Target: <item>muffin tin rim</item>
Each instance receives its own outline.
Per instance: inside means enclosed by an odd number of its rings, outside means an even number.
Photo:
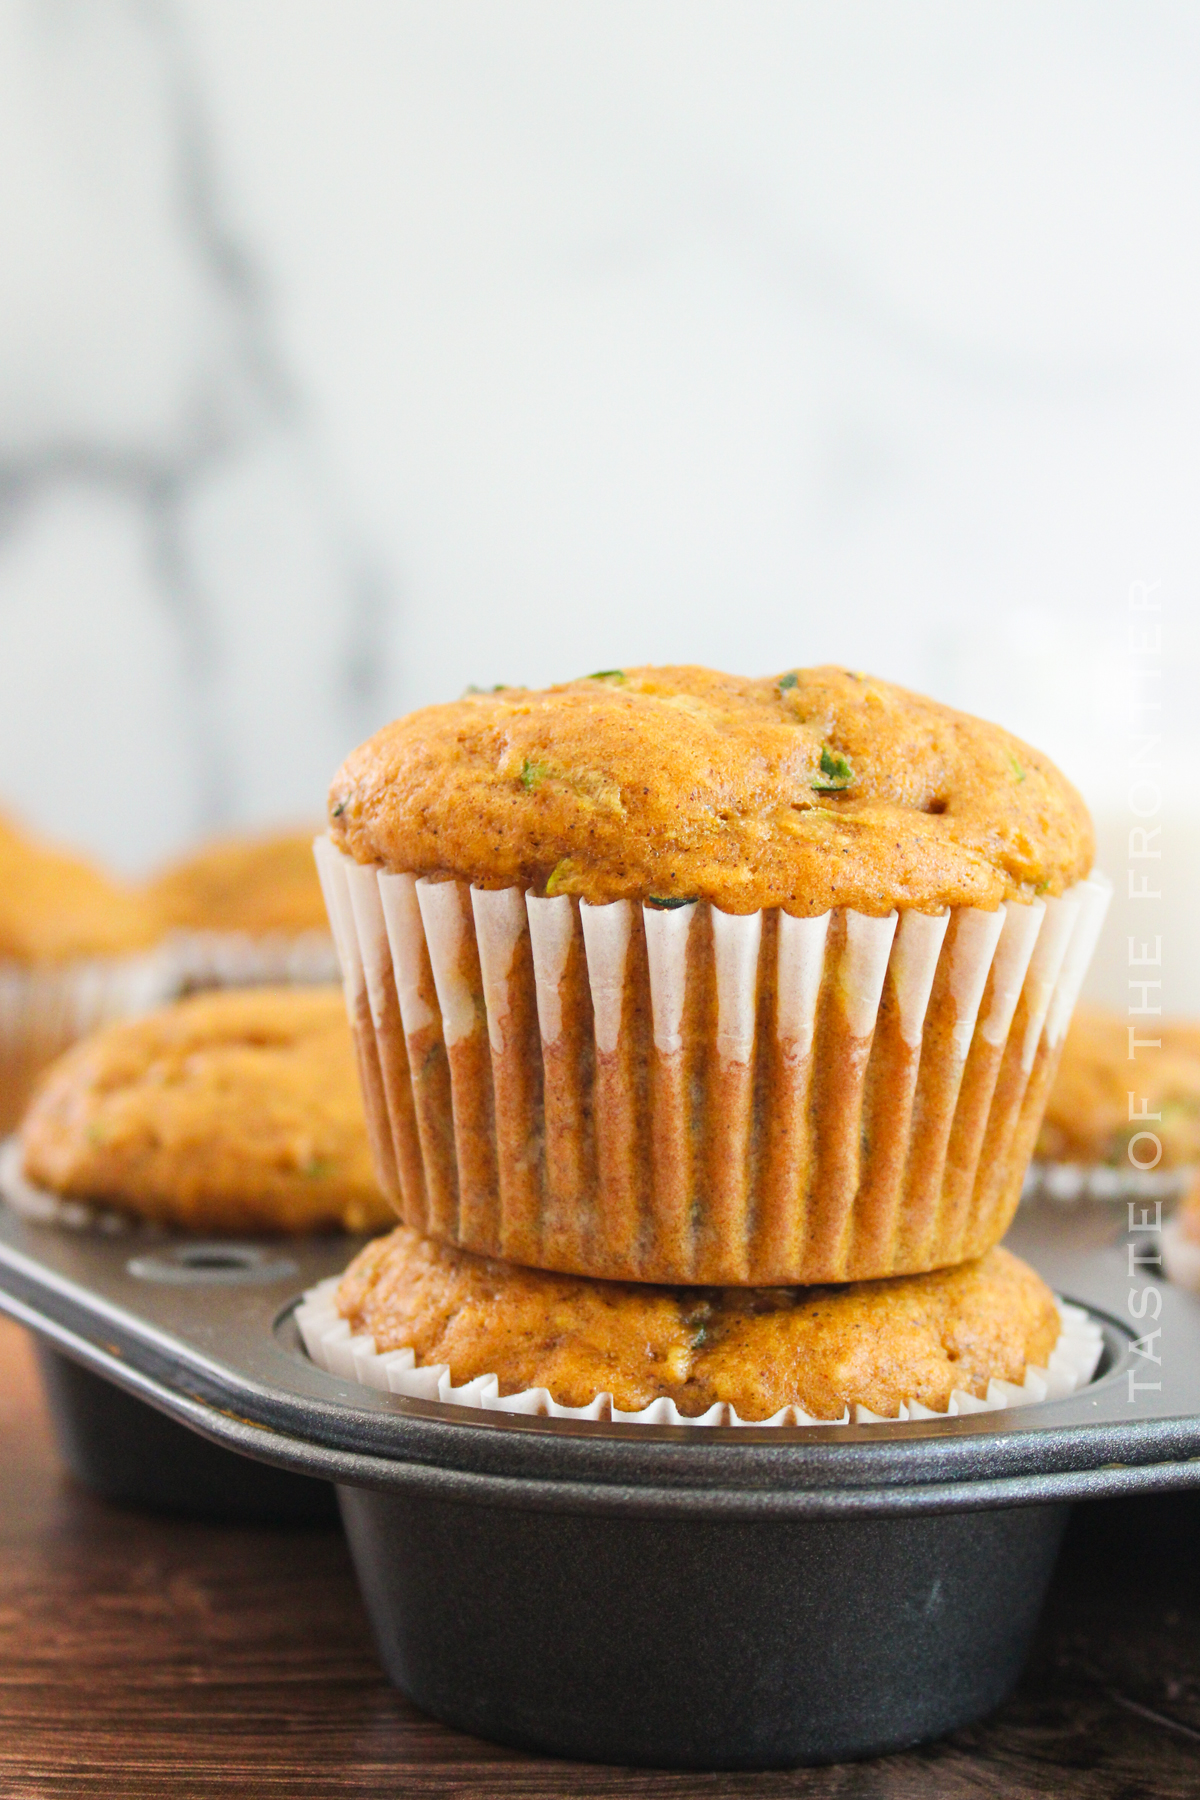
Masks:
[[[376,1394],[301,1361],[275,1333],[306,1281],[303,1273],[285,1294],[273,1286],[189,1289],[136,1283],[124,1274],[123,1248],[111,1239],[88,1241],[0,1213],[0,1308],[48,1336],[69,1354],[221,1443],[306,1472],[373,1488],[433,1484],[449,1498],[487,1500],[517,1492],[537,1506],[776,1512],[902,1511],[1020,1503],[1200,1483],[1200,1366],[1185,1399],[1147,1406],[1139,1419],[1112,1415],[1121,1364],[1069,1398],[1007,1412],[912,1424],[790,1428],[645,1426],[522,1418]],[[295,1252],[319,1274],[343,1263],[351,1245],[328,1239]],[[1130,1341],[1131,1333],[1103,1305],[1060,1277],[1056,1284]],[[1176,1295],[1175,1311],[1200,1347],[1200,1308]],[[231,1351],[228,1335],[236,1325],[254,1354]],[[110,1284],[130,1290],[120,1300],[100,1291],[105,1262]],[[91,1263],[91,1283],[77,1277]]]

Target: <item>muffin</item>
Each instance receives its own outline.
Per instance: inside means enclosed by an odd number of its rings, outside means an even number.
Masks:
[[[0,816],[0,1130],[10,1130],[23,1109],[38,1073],[77,1037],[110,1018],[142,1010],[166,997],[167,977],[162,961],[151,949],[158,933],[153,913],[139,893],[80,858],[39,841]]]
[[[999,1247],[974,1262],[926,1275],[814,1288],[719,1289],[611,1283],[520,1268],[447,1247],[402,1226],[359,1253],[338,1285],[332,1302],[351,1343],[370,1343],[373,1358],[408,1350],[417,1369],[443,1368],[456,1388],[493,1376],[498,1386],[495,1403],[541,1391],[557,1409],[586,1409],[606,1395],[614,1415],[670,1405],[684,1420],[782,1422],[789,1408],[810,1420],[839,1421],[859,1410],[889,1418],[947,1412],[953,1395],[984,1403],[994,1382],[1021,1388],[1030,1369],[1047,1369],[1063,1332],[1063,1319],[1052,1294],[1030,1267]],[[300,1321],[309,1337],[318,1307]]]
[[[391,1215],[374,1177],[342,996],[335,988],[225,991],[195,996],[135,1021],[113,1025],[74,1047],[44,1077],[19,1133],[23,1180],[62,1201],[82,1201],[136,1218],[193,1230],[238,1233],[379,1229]]]
[[[1176,1170],[1200,1163],[1200,1026],[1181,1022],[1156,1023],[1152,1035],[1161,1041],[1158,1049],[1141,1051],[1135,1065],[1129,1060],[1128,1018],[1104,1009],[1080,1006],[1070,1025],[1037,1144],[1037,1157],[1051,1162],[1130,1169],[1127,1148],[1134,1135],[1147,1129],[1147,1121],[1129,1118],[1129,1091],[1136,1084],[1138,1108],[1143,1108],[1162,1147],[1159,1169]]]
[[[182,991],[214,986],[251,985],[284,981],[319,982],[337,979],[337,966],[313,856],[311,831],[253,836],[234,836],[217,840],[167,867],[147,885],[146,898],[164,932],[169,933]]]
[[[843,1282],[920,1272],[979,1257],[1002,1236],[1016,1205],[1066,1026],[1104,912],[1108,884],[1090,875],[1093,832],[1080,796],[1045,758],[1001,730],[869,677],[829,667],[751,681],[687,667],[605,672],[541,692],[511,688],[420,711],[391,725],[350,756],[330,789],[330,839],[317,848],[358,1034],[368,1119],[388,1191],[406,1224],[481,1254],[604,1279],[726,1286]]]

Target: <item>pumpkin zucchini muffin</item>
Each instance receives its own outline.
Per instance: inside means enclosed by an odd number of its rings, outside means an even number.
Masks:
[[[147,899],[170,942],[181,991],[286,982],[309,983],[336,980],[337,967],[313,857],[311,831],[233,837],[213,841],[166,868],[147,886]]]
[[[626,1412],[669,1397],[685,1417],[699,1417],[719,1402],[731,1404],[743,1420],[765,1420],[792,1404],[818,1419],[836,1419],[859,1404],[890,1418],[909,1400],[943,1413],[955,1388],[982,1399],[992,1378],[1021,1384],[1028,1365],[1045,1366],[1063,1327],[1053,1296],[1033,1270],[1000,1247],[974,1262],[929,1275],[834,1287],[746,1289],[673,1288],[600,1282],[523,1269],[451,1249],[401,1227],[362,1251],[343,1276],[334,1303],[355,1334],[371,1334],[378,1354],[411,1347],[419,1364],[447,1364],[454,1384],[495,1373],[503,1395],[544,1387],[560,1405],[583,1407],[604,1391]]]
[[[327,920],[313,859],[311,831],[251,837],[230,837],[213,842],[166,868],[148,885],[148,898],[165,928],[246,933],[259,936],[272,932],[298,933],[327,930]]]
[[[330,838],[318,851],[361,1047],[368,1117],[390,1193],[407,1224],[483,1254],[594,1277],[728,1286],[847,1281],[923,1271],[979,1256],[1001,1237],[1016,1205],[1064,1031],[1103,915],[1107,885],[1091,877],[1092,829],[1079,795],[1046,759],[1003,731],[867,676],[829,667],[750,681],[691,667],[601,672],[544,692],[507,688],[401,718],[351,755],[330,789]]]
[[[1153,1026],[1161,1047],[1140,1053],[1135,1064],[1129,1059],[1128,1018],[1104,1009],[1080,1006],[1069,1028],[1037,1145],[1037,1155],[1049,1161],[1130,1169],[1126,1151],[1130,1138],[1150,1128],[1162,1145],[1161,1170],[1172,1170],[1200,1164],[1200,1025],[1166,1021]],[[1145,1110],[1147,1118],[1129,1119],[1129,1092],[1136,1086],[1136,1106]]]
[[[94,1202],[140,1218],[202,1231],[245,1232],[379,1228],[390,1213],[375,1181],[341,993],[332,988],[232,991],[195,996],[138,1020],[111,1026],[73,1048],[46,1074],[20,1130],[24,1179],[64,1200]]]
[[[163,998],[167,988],[166,971],[150,949],[158,933],[153,912],[139,893],[83,859],[35,839],[0,816],[0,1130],[9,1130],[20,1116],[38,1073],[78,1036],[110,1018],[141,1010]]]

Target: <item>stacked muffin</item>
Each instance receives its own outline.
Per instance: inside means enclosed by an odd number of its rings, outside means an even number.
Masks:
[[[352,754],[331,788],[331,836],[317,850],[345,978],[378,1177],[405,1224],[350,1267],[335,1300],[345,1327],[382,1353],[444,1362],[455,1385],[494,1375],[500,1395],[543,1390],[556,1410],[606,1401],[614,1414],[665,1399],[684,1417],[845,1417],[847,1409],[944,1411],[955,1394],[977,1400],[1049,1359],[1061,1325],[1052,1297],[1034,1273],[996,1248],[1015,1209],[1070,1015],[1104,912],[1107,884],[1091,876],[1092,830],[1080,798],[1048,761],[1003,731],[866,676],[824,667],[748,681],[692,667],[607,672],[542,692],[509,688],[414,713]]]

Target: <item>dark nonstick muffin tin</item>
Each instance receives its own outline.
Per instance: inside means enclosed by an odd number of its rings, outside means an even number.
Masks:
[[[418,1705],[456,1726],[514,1744],[592,1760],[709,1768],[766,1767],[862,1756],[935,1736],[980,1716],[1002,1699],[1022,1666],[1071,1501],[1200,1485],[1200,1302],[1161,1285],[1153,1268],[1154,1235],[1126,1234],[1124,1208],[1044,1205],[1024,1209],[1009,1240],[1067,1297],[1090,1308],[1105,1330],[1105,1354],[1096,1381],[1064,1401],[925,1423],[782,1429],[614,1425],[483,1412],[381,1393],[323,1372],[305,1357],[291,1313],[302,1290],[342,1267],[353,1248],[340,1239],[238,1246],[246,1265],[221,1269],[218,1245],[204,1282],[147,1269],[130,1240],[64,1232],[0,1210],[0,1306],[71,1360],[222,1448],[299,1475],[334,1482],[385,1668]],[[168,1263],[198,1248],[156,1250]]]

